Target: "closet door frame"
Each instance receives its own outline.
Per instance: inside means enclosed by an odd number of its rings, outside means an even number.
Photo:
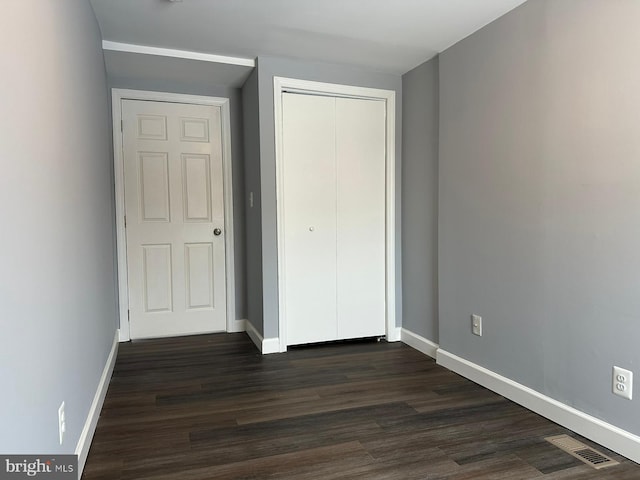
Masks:
[[[277,214],[278,278],[279,336],[279,352],[287,352],[287,325],[285,273],[286,246],[284,240],[284,213],[283,190],[284,185],[283,158],[283,115],[282,94],[286,92],[384,101],[386,114],[386,139],[385,172],[386,176],[385,221],[385,272],[386,296],[385,301],[386,337],[387,341],[400,341],[399,330],[396,326],[396,213],[396,187],[395,128],[396,102],[395,91],[311,81],[274,76],[274,102]]]

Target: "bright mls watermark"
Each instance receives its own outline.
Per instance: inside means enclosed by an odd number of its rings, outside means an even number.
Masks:
[[[65,480],[78,479],[78,457],[75,455],[0,455],[0,480],[11,480],[35,478],[36,479]]]

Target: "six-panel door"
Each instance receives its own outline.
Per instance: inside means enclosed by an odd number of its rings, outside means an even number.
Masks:
[[[128,281],[131,338],[157,337],[222,331],[226,330],[225,259],[223,235],[214,236],[214,229],[224,230],[221,128],[219,107],[158,102],[122,100]]]

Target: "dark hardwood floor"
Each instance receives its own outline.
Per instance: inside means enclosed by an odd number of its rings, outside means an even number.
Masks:
[[[587,441],[582,440],[622,463],[598,472],[544,441],[543,437],[571,432],[435,364],[432,359],[400,343],[347,343],[291,349],[289,353],[261,356],[245,334],[221,334],[134,342],[121,345],[116,365],[83,476],[83,480],[114,479],[319,479],[426,479],[430,480],[497,479],[613,480],[640,479],[640,466]]]

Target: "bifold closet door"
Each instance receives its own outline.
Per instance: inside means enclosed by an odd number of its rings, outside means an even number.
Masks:
[[[284,93],[283,98],[283,183],[282,187],[284,244],[284,295],[288,345],[381,335],[385,335],[385,161],[386,139],[385,104],[379,101]]]
[[[336,98],[336,157],[337,203],[337,314],[338,338],[343,339],[385,335],[385,193],[386,123],[384,102],[360,99]]]
[[[330,97],[290,94],[283,94],[283,179],[284,229],[285,267],[285,303],[287,323],[287,344],[292,345],[333,340],[337,339],[336,304],[336,172],[335,149],[335,99]]]

